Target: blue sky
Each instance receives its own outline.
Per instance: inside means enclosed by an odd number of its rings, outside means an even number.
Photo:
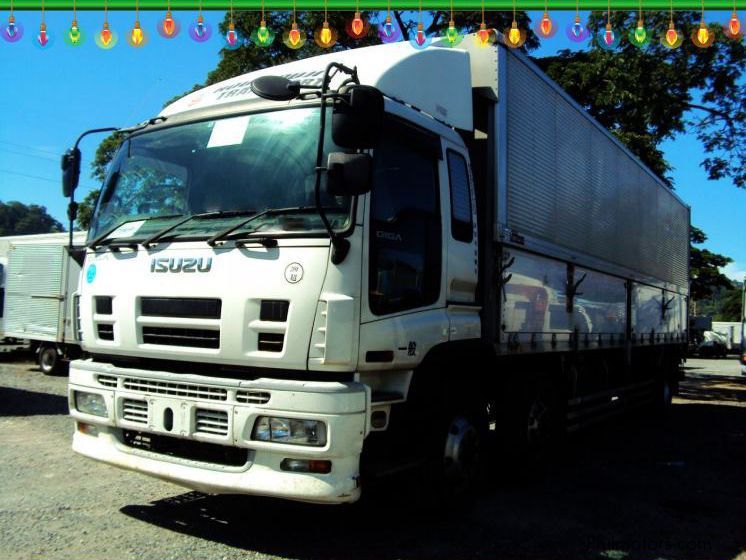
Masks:
[[[158,113],[165,101],[201,82],[219,60],[220,41],[215,37],[204,45],[193,42],[186,33],[186,26],[196,15],[180,11],[175,14],[182,24],[181,35],[166,41],[156,34],[156,22],[164,14],[157,12],[141,12],[141,25],[150,35],[149,44],[138,50],[126,44],[124,34],[132,25],[135,16],[130,12],[110,12],[109,19],[112,28],[120,32],[120,44],[106,52],[95,46],[90,35],[102,27],[102,12],[80,12],[78,16],[79,26],[90,34],[87,43],[78,48],[68,48],[57,35],[55,44],[47,51],[38,50],[27,37],[15,45],[0,41],[0,67],[4,78],[0,96],[1,117],[0,132],[0,200],[42,204],[58,219],[65,223],[66,201],[60,193],[59,155],[73,143],[80,132],[95,127],[132,125]],[[726,181],[710,182],[701,166],[702,150],[693,132],[664,143],[665,155],[673,166],[677,194],[692,207],[692,223],[703,229],[709,237],[706,247],[729,256],[736,261],[725,270],[731,277],[742,279],[746,273],[746,245],[743,232],[744,215],[746,211],[746,190],[739,190]],[[573,18],[572,12],[554,12],[553,16],[561,30],[533,54],[542,57],[575,45],[564,37],[564,28]],[[93,137],[82,141],[84,160],[78,199],[97,186],[88,174],[90,158],[100,138]],[[70,25],[71,13],[48,12],[46,19],[50,32],[59,34]],[[27,34],[35,32],[41,16],[34,12],[17,12],[17,20],[23,23]],[[725,12],[707,13],[707,20],[725,22],[730,14]],[[215,26],[222,18],[222,12],[205,12],[205,19]],[[534,21],[542,15],[532,12]]]

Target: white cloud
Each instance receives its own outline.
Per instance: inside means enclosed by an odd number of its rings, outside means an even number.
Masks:
[[[736,280],[740,282],[743,281],[746,276],[746,267],[743,263],[737,262],[732,262],[726,266],[721,269],[721,272],[731,279]]]

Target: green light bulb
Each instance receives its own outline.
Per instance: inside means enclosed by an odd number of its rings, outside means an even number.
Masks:
[[[449,26],[446,32],[446,37],[449,43],[454,44],[457,42],[459,36],[456,28],[455,27],[455,23],[452,19],[449,23]]]
[[[634,32],[634,37],[638,43],[643,43],[647,37],[647,33],[644,27],[642,22],[639,22]]]

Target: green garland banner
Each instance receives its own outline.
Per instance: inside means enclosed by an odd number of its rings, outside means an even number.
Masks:
[[[388,0],[328,0],[327,5],[329,11],[354,11],[358,5],[361,10],[385,10],[389,4]],[[426,10],[440,9],[447,10],[452,6],[455,11],[479,11],[483,7],[480,0],[424,0],[421,7]],[[516,2],[517,9],[543,11],[547,3],[549,10],[576,10],[576,0],[524,0]],[[484,8],[489,11],[508,11],[514,8],[513,0],[485,0]],[[733,0],[705,0],[704,5],[705,10],[719,10],[732,11],[734,6]],[[232,4],[233,10],[261,10],[262,0],[233,0]],[[639,0],[612,0],[611,11],[620,10],[637,11],[640,6]],[[660,10],[670,10],[671,4],[670,0],[643,0],[642,5],[643,11]],[[702,10],[701,0],[673,0],[673,10]],[[202,10],[229,10],[231,6],[230,0],[202,0]],[[73,10],[73,0],[45,0],[44,5],[46,10]],[[393,10],[418,10],[421,0],[393,0],[390,5]],[[607,10],[609,4],[607,0],[580,0],[580,10]],[[171,0],[170,5],[172,10],[198,10],[199,0]],[[41,10],[41,0],[14,0],[13,4],[14,10]],[[77,10],[104,10],[103,0],[76,0]],[[135,0],[108,0],[108,10],[135,10]],[[164,10],[168,0],[139,0],[139,10]],[[297,0],[296,5],[298,10],[317,10],[324,9],[324,0]],[[266,0],[265,10],[291,10],[293,6],[292,0]],[[10,2],[6,1],[0,3],[0,9],[7,12],[10,8]],[[738,0],[737,7],[743,9],[746,5],[746,0]]]

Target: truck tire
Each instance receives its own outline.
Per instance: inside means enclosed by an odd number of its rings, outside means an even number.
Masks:
[[[56,345],[43,343],[39,346],[38,355],[38,365],[43,374],[48,375],[55,375],[60,371],[61,363],[61,358]]]
[[[482,476],[485,461],[486,419],[479,413],[472,414],[457,414],[452,417],[447,429],[442,456],[441,471],[438,475],[446,497],[455,498],[464,497],[476,488]]]
[[[528,466],[535,466],[552,451],[561,439],[564,433],[565,421],[564,416],[565,410],[550,383],[540,377],[534,380],[513,385],[508,395],[503,397],[498,414],[498,445],[497,456],[504,458],[503,466],[507,467],[509,471],[521,470]]]

